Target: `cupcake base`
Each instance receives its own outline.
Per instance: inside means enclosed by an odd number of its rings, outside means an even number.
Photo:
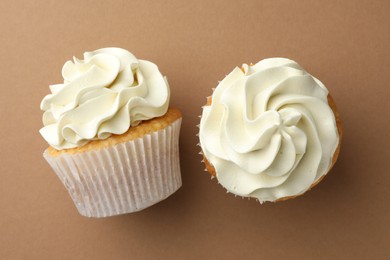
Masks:
[[[68,191],[80,214],[87,217],[104,217],[140,211],[168,197],[181,187],[181,181],[178,140],[181,122],[181,117],[164,128],[129,141],[98,149],[94,149],[83,152],[71,153],[65,152],[53,155],[49,148],[44,153],[44,157],[53,169]]]

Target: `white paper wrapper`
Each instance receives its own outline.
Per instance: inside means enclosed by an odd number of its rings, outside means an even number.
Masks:
[[[46,150],[43,155],[67,189],[81,215],[89,217],[105,217],[139,211],[156,203],[168,197],[181,187],[181,179],[179,157],[179,135],[181,122],[181,118],[167,127],[138,139],[109,147],[77,154],[62,154],[56,157],[50,156]]]

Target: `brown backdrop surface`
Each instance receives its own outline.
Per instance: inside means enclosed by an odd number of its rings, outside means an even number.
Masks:
[[[19,1],[1,0],[0,5],[0,90],[0,159],[0,259],[283,259],[390,259],[389,198],[390,126],[389,122],[390,70],[390,1],[289,1]],[[80,216],[62,184],[43,159],[41,154],[47,145],[38,133],[41,123],[40,101],[49,91],[48,85],[61,82],[61,69],[64,62],[73,56],[82,57],[82,52],[108,46],[124,47],[140,58],[154,61],[169,79],[172,92],[171,104],[183,110],[184,118],[180,140],[183,186],[179,191],[164,201],[141,212],[103,219],[88,219]],[[344,125],[344,137],[339,161],[329,175],[315,188],[302,197],[285,202],[260,204],[255,201],[237,198],[228,193],[205,173],[198,154],[196,132],[201,108],[212,87],[236,66],[275,56],[287,57],[295,60],[326,84],[337,103]]]

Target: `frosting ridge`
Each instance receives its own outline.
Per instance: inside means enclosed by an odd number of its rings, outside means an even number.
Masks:
[[[141,121],[164,115],[168,108],[170,92],[167,80],[159,71],[157,66],[149,61],[139,60],[132,54],[126,50],[119,48],[105,48],[90,52],[84,53],[84,60],[74,59],[65,63],[62,70],[64,83],[50,86],[51,94],[45,96],[41,103],[41,108],[44,112],[43,117],[44,127],[40,129],[40,133],[49,144],[58,150],[72,148],[83,145],[92,140],[108,138],[112,134],[122,134],[127,131],[129,127],[138,125]]]
[[[308,73],[294,61],[282,58],[269,58],[261,61],[251,66],[244,64],[241,69],[237,67],[221,81],[213,93],[211,105],[203,107],[199,136],[202,150],[208,161],[214,166],[218,180],[228,191],[241,196],[252,197],[256,198],[260,201],[274,201],[280,198],[302,194],[326,173],[331,165],[333,155],[338,145],[338,135],[335,117],[327,101],[328,91],[322,83]]]

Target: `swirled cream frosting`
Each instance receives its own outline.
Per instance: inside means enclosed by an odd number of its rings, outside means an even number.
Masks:
[[[327,101],[328,91],[320,81],[308,73],[294,61],[283,58],[269,58],[261,61],[254,65],[249,66],[244,64],[241,69],[237,67],[219,83],[212,95],[212,104],[203,107],[199,134],[201,147],[204,155],[210,164],[214,166],[219,183],[230,192],[240,196],[257,198],[260,202],[277,200],[284,197],[300,195],[307,190],[329,170],[339,141],[335,116]]]
[[[129,127],[138,125],[141,121],[150,119],[164,115],[168,108],[170,94],[167,80],[160,72],[155,64],[144,60],[139,60],[132,54],[126,50],[119,48],[105,48],[94,51],[84,53],[84,61],[76,58],[72,61],[67,61],[63,67],[62,72],[64,83],[50,86],[51,93],[43,98],[40,108],[44,111],[43,120],[44,127],[40,129],[40,133],[51,146],[59,150],[81,146],[92,140],[105,139],[114,134],[122,134],[127,131]]]

